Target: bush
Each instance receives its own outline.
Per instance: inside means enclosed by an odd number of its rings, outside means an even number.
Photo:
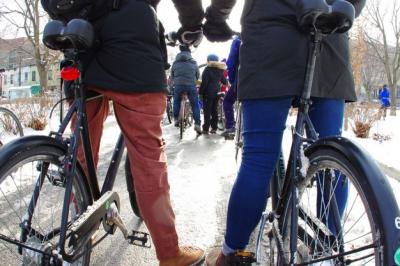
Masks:
[[[35,130],[44,130],[48,122],[48,112],[53,104],[53,101],[49,98],[45,96],[39,96],[35,97],[27,98],[18,100],[12,104],[12,109],[17,115],[20,119],[22,124],[26,127],[29,127]]]
[[[363,102],[365,103],[354,103],[348,104],[346,108],[346,112],[351,121],[350,122],[351,127],[356,136],[360,138],[368,138],[370,130],[374,123],[379,120],[382,114],[378,104]]]

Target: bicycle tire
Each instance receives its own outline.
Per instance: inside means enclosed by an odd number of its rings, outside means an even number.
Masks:
[[[225,117],[223,109],[223,98],[220,98],[218,101],[218,111],[217,109],[218,117],[218,122],[217,126],[219,130],[223,131],[225,128]]]
[[[167,107],[166,109],[168,122],[171,124],[173,121],[173,115],[172,111],[173,113],[172,103],[170,99],[167,99]]]
[[[179,118],[180,136],[180,140],[184,139],[183,138],[183,134],[185,129],[185,118],[186,112],[185,107],[186,103],[185,102],[185,98],[181,99],[180,109]]]
[[[368,180],[355,165],[358,165],[351,160],[352,156],[345,156],[332,147],[324,147],[313,150],[308,156],[309,166],[305,179],[299,183],[299,210],[297,219],[298,229],[298,244],[295,259],[302,263],[311,263],[316,260],[331,256],[354,252],[369,245],[375,246],[355,254],[349,254],[329,260],[332,265],[346,265],[351,262],[357,265],[390,265],[393,258],[394,250],[392,250],[394,241],[390,239],[393,232],[384,226],[383,221],[386,217],[381,217],[377,209],[379,199],[375,197],[371,190],[379,189],[370,185]],[[329,192],[338,189],[348,190],[349,197],[342,215],[340,215],[336,197],[333,192],[326,201],[321,198],[319,211],[316,205],[318,194],[317,189]],[[290,208],[287,200],[286,210],[279,223],[282,234],[283,247],[289,248],[290,243],[290,230],[282,230],[282,228],[290,228]],[[278,264],[282,265],[288,261],[288,257],[284,258],[278,254]],[[349,226],[346,222],[353,222]],[[325,221],[329,220],[330,224]],[[369,225],[369,229],[365,228]]]
[[[235,159],[237,162],[238,158],[239,152],[242,148],[243,146],[243,134],[242,136],[243,128],[243,118],[242,107],[240,103],[239,102],[236,112],[236,121],[235,144]]]
[[[285,162],[283,153],[281,150],[272,178],[271,177],[270,188],[270,195],[272,207],[272,209],[275,209],[282,189],[286,173],[285,166]]]
[[[131,170],[130,163],[128,155],[127,154],[125,161],[125,174],[127,186],[127,188],[129,196],[130,204],[133,212],[137,217],[142,219],[143,218],[141,214],[137,200],[136,195],[133,179],[134,178]]]
[[[58,244],[59,233],[56,229],[60,227],[61,214],[63,207],[65,189],[60,160],[66,155],[66,150],[54,145],[54,139],[49,140],[29,137],[24,137],[35,141],[15,142],[4,147],[0,156],[0,207],[2,211],[0,218],[0,233],[27,245],[39,249],[48,244],[54,247]],[[76,170],[77,175],[74,179],[69,215],[69,224],[80,216],[91,202],[84,175],[79,165]],[[40,265],[33,254],[38,254],[23,248],[18,248],[13,244],[0,240],[0,256],[6,265]],[[68,255],[79,254],[84,254],[70,265],[89,265],[91,244],[90,240],[84,247],[84,250],[74,248],[70,244],[71,237],[66,237],[65,248]],[[21,225],[27,221],[28,217],[32,217],[31,225],[27,227],[25,237]],[[33,195],[38,195],[38,199],[31,213],[28,206],[32,203]],[[46,172],[42,182],[39,182],[39,174],[42,170]],[[41,184],[39,190],[35,192],[37,183]]]
[[[15,139],[15,138],[24,136],[23,128],[21,123],[17,116],[10,110],[4,107],[0,107],[0,147],[11,140]]]

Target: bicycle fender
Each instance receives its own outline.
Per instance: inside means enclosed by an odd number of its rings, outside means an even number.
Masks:
[[[315,151],[321,148],[329,148],[334,149],[346,157],[361,174],[366,180],[365,184],[369,184],[369,191],[365,194],[371,193],[375,196],[377,207],[370,211],[376,212],[378,211],[381,213],[377,217],[385,217],[382,220],[382,225],[390,232],[394,233],[390,236],[385,236],[383,237],[390,241],[390,248],[394,253],[400,246],[400,215],[399,206],[397,206],[392,187],[386,177],[379,168],[375,160],[359,145],[343,137],[329,137],[320,139],[305,149],[305,155],[308,156]],[[390,265],[395,265],[394,260],[394,254],[388,254],[387,253]]]
[[[0,162],[4,162],[9,160],[14,157],[20,152],[24,150],[29,150],[39,145],[46,145],[56,147],[64,151],[67,151],[67,146],[53,138],[46,136],[35,135],[33,136],[25,136],[14,140],[10,142],[3,146],[0,150]]]
[[[0,148],[0,171],[1,173],[1,168],[4,163],[8,162],[14,158],[20,153],[24,151],[33,149],[38,146],[45,146],[54,147],[59,149],[64,152],[67,152],[68,146],[52,137],[41,135],[34,135],[32,136],[25,136],[14,140],[8,143]],[[84,181],[86,188],[90,188],[86,177]],[[91,189],[88,189],[88,193],[92,196]],[[85,172],[81,169],[80,169],[83,174]],[[81,167],[78,163],[77,167]]]

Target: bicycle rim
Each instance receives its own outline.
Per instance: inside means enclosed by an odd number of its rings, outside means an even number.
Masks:
[[[9,162],[0,162],[1,173],[0,178],[0,207],[2,211],[0,218],[0,233],[36,249],[43,250],[46,246],[57,247],[59,238],[59,230],[61,223],[61,215],[65,189],[64,184],[65,180],[60,171],[60,159],[65,153],[59,149],[44,145],[28,150],[23,150]],[[41,258],[40,254],[0,240],[0,256],[7,265],[37,265],[41,263]],[[84,177],[79,171],[74,179],[69,210],[69,222],[73,222],[87,208],[89,197],[82,181]],[[64,265],[88,265],[90,258],[90,242],[81,250],[75,250],[69,243],[68,237],[64,246],[68,255],[84,252],[84,255],[72,263],[64,262]],[[29,205],[32,201],[34,190],[36,186],[40,187],[37,200],[33,212],[29,212]],[[21,225],[30,219],[32,224],[25,227],[25,234]],[[44,174],[41,180],[41,168]]]
[[[367,179],[360,175],[357,170],[344,156],[332,149],[327,148],[318,150],[309,156],[309,165],[306,178],[299,185],[298,243],[297,245],[296,262],[301,264],[314,263],[320,265],[384,265],[383,251],[384,247],[384,229],[381,222],[381,217],[377,217],[377,213],[371,210],[371,206],[375,206],[376,199],[372,197],[368,187],[365,183]],[[289,230],[283,234],[284,246],[289,247]],[[347,193],[347,203],[342,204],[344,197]],[[319,262],[315,260],[324,260]]]
[[[5,108],[1,107],[0,108],[0,146],[1,146],[21,136],[23,136],[23,129],[21,124],[19,120],[15,114],[11,111]]]

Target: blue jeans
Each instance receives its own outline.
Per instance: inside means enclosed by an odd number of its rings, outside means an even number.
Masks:
[[[269,185],[281,148],[282,139],[287,117],[292,101],[292,97],[284,97],[255,100],[242,101],[243,119],[243,138],[244,142],[241,165],[229,199],[224,249],[244,249],[248,243],[250,235],[258,223],[265,208]],[[344,110],[344,100],[314,98],[310,111],[310,117],[320,137],[328,136],[341,135]],[[340,214],[342,214],[347,200],[347,189],[345,188],[336,194]]]
[[[196,125],[200,125],[201,124],[200,113],[199,102],[198,93],[196,88],[195,85],[176,85],[174,89],[173,107],[173,111],[174,119],[177,120],[179,116],[181,99],[181,94],[182,92],[186,92],[191,105],[194,120]]]

